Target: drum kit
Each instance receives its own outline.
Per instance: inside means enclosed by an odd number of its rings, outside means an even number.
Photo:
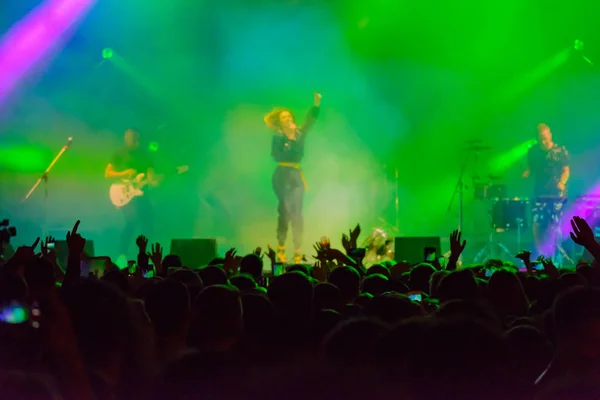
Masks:
[[[512,260],[518,252],[522,250],[524,232],[529,238],[530,227],[529,216],[532,205],[529,198],[509,197],[506,184],[502,183],[502,177],[490,175],[483,177],[474,174],[472,181],[473,196],[474,200],[482,204],[487,214],[486,222],[489,224],[486,230],[487,242],[476,254],[473,261],[477,263],[482,263],[492,259],[505,259]],[[558,262],[572,261],[565,250],[560,245],[559,221],[566,197],[544,197],[535,199],[535,206],[544,205],[545,217],[549,222],[549,235],[556,251],[553,258]],[[477,142],[476,144],[471,143],[466,152],[492,149]],[[500,241],[500,237],[511,238],[511,248]],[[462,183],[464,176],[460,176],[457,189],[461,192],[465,189]],[[459,227],[462,226],[462,211],[459,211]],[[462,202],[462,193],[459,194],[459,202]],[[463,165],[462,174],[466,170]],[[459,204],[459,210],[463,206]]]
[[[531,224],[529,218],[533,206],[544,205],[544,216],[550,223],[549,231],[554,253],[552,257],[557,264],[573,263],[573,259],[561,245],[564,235],[560,230],[562,213],[567,197],[537,197],[531,203],[528,198],[510,197],[502,177],[491,175],[481,176],[473,174],[471,184],[465,184],[466,173],[482,151],[492,150],[490,146],[486,146],[479,140],[473,140],[466,143],[465,154],[456,186],[448,207],[449,212],[454,210],[454,205],[458,201],[458,229],[464,231],[464,195],[468,189],[473,195],[472,199],[480,206],[481,213],[485,212],[485,217],[481,214],[473,217],[474,231],[482,218],[485,222],[485,231],[480,231],[478,236],[487,240],[482,248],[475,252],[472,261],[476,263],[483,263],[492,259],[513,260],[516,254],[525,247],[532,249],[530,241]],[[385,222],[377,228],[373,228],[373,232],[364,242],[362,247],[367,249],[364,265],[371,265],[394,259],[394,245],[393,236],[398,234],[398,196],[396,191],[396,227]],[[589,222],[598,221],[593,225],[597,238],[600,239],[600,196],[581,196],[576,199],[572,208],[581,216],[586,218]],[[505,245],[499,239],[510,240],[510,246]],[[524,234],[527,239],[524,244]]]

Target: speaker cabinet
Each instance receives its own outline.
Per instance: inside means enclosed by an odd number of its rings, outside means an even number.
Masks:
[[[436,248],[436,256],[440,258],[442,254],[441,249],[441,240],[439,236],[437,237],[395,237],[395,261],[397,262],[406,261],[414,264],[424,262],[424,249],[428,247]]]

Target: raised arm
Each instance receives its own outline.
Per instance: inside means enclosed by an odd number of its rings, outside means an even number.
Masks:
[[[322,95],[315,91],[314,92],[314,99],[313,106],[308,113],[302,126],[301,127],[300,131],[304,134],[311,130],[315,123],[318,116],[320,110],[320,106]]]

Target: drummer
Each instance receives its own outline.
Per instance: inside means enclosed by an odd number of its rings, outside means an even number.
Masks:
[[[528,166],[523,173],[523,178],[532,177],[534,187],[533,232],[536,248],[540,254],[544,254],[544,249],[541,248],[542,243],[546,243],[554,223],[558,223],[562,213],[567,194],[567,185],[570,175],[568,150],[564,147],[554,143],[552,133],[548,125],[542,123],[537,126],[538,140],[538,145],[530,148],[527,156]]]

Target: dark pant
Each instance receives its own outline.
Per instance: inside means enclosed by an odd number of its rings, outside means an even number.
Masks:
[[[300,249],[303,242],[303,218],[302,214],[303,198],[305,190],[300,171],[294,168],[288,167],[278,166],[274,172],[272,180],[273,188],[278,199],[278,210],[277,239],[280,246],[284,245],[287,237],[288,230],[290,223],[292,228],[293,242],[295,249]]]
[[[125,227],[122,233],[120,248],[120,254],[128,255],[128,251],[135,242],[137,235],[142,234],[150,238],[154,233],[154,215],[152,203],[147,196],[141,196],[135,198],[128,204],[121,208],[125,221]]]

